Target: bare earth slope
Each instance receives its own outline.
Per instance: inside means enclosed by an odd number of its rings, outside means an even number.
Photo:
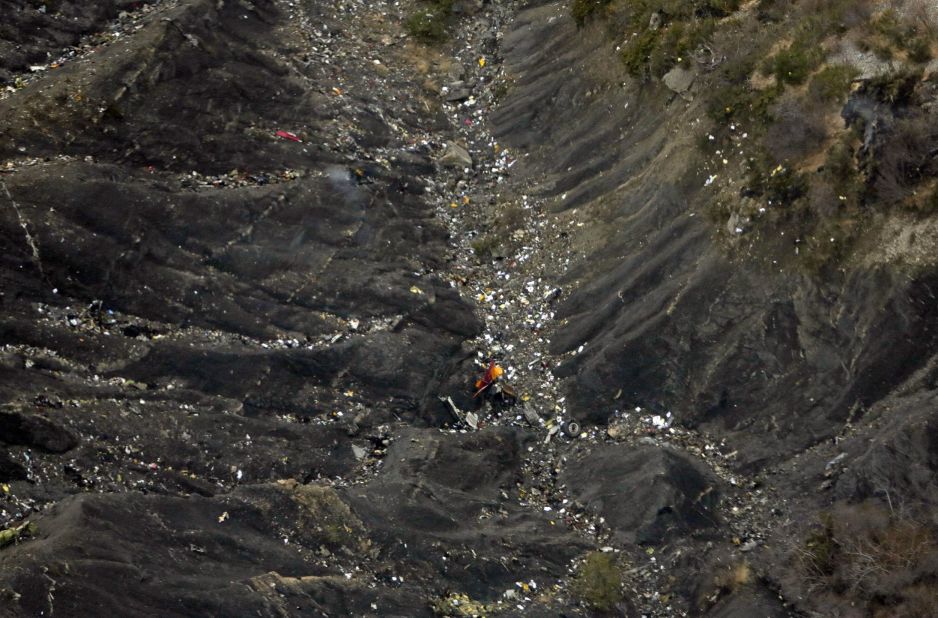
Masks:
[[[934,596],[938,449],[935,271],[870,259],[815,273],[796,267],[792,240],[731,241],[704,208],[710,169],[696,142],[708,131],[703,76],[689,98],[629,77],[600,23],[576,27],[567,2],[435,2],[451,13],[445,40],[427,47],[404,25],[421,3],[300,0],[195,0],[83,3],[0,0],[0,305],[0,590],[4,615],[265,616],[569,615],[688,616],[924,615]],[[513,406],[472,396],[472,383],[491,358],[501,364],[518,398]]]

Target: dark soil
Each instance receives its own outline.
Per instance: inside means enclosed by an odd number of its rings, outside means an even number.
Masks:
[[[853,598],[829,585],[860,564],[842,550],[838,567],[820,573],[816,539],[851,548],[844,535],[932,529],[938,464],[935,271],[878,261],[809,273],[791,266],[787,238],[747,254],[714,231],[701,197],[711,174],[696,147],[704,103],[628,77],[598,22],[575,23],[565,2],[452,2],[446,39],[430,48],[406,34],[412,3],[300,0],[98,2],[0,0],[0,306],[0,589],[5,615],[262,616],[580,615],[721,616],[851,615]],[[891,598],[911,616],[938,573],[919,553],[906,561],[906,579],[878,580],[867,598]],[[491,360],[505,368],[502,395],[472,391]],[[616,565],[613,580],[584,581],[587,563]],[[851,522],[869,511],[893,523],[863,527]]]

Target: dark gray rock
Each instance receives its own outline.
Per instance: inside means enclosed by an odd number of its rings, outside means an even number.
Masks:
[[[35,414],[13,413],[0,413],[0,441],[4,442],[9,445],[20,445],[38,449],[50,453],[64,453],[78,446],[78,439],[68,431],[44,417]]]
[[[366,484],[346,489],[342,494],[379,543],[389,544],[401,570],[420,579],[437,570],[452,586],[488,603],[500,599],[501,592],[528,578],[561,577],[569,561],[586,548],[570,531],[552,524],[548,515],[520,507],[503,496],[516,491],[516,484],[521,478],[521,452],[535,440],[533,435],[510,428],[491,428],[476,433],[449,435],[434,431],[408,430],[397,438],[391,448],[381,473]],[[514,557],[509,568],[491,556],[506,552]]]
[[[656,545],[673,542],[678,538],[695,532],[717,529],[720,524],[717,508],[721,497],[720,483],[705,466],[669,449],[650,446],[612,445],[598,448],[584,457],[571,463],[563,478],[571,495],[592,510],[605,518],[618,542]]]

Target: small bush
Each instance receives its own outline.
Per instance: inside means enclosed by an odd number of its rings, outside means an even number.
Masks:
[[[494,235],[488,235],[474,240],[471,244],[474,253],[479,260],[484,261],[492,258],[493,257],[501,242],[498,236]]]
[[[930,189],[922,200],[913,202],[909,204],[911,210],[923,215],[932,215],[938,212],[938,183]]]
[[[662,36],[657,39],[658,45],[650,52],[648,60],[650,73],[657,77],[662,76],[679,63],[687,64],[690,56],[697,48],[711,37],[715,28],[715,23],[713,19],[701,19],[688,22],[679,22],[672,25],[665,30]]]
[[[574,0],[571,9],[572,15],[577,25],[581,27],[591,18],[611,3],[611,0]]]
[[[405,25],[406,28],[411,35],[425,43],[437,43],[442,41],[446,38],[447,20],[447,16],[437,9],[433,8],[423,8],[418,10],[407,18]]]
[[[717,572],[713,577],[713,585],[720,590],[729,593],[733,593],[751,582],[753,578],[752,570],[747,562],[743,561],[726,567]]]
[[[828,151],[826,161],[824,165],[824,174],[838,195],[838,200],[842,196],[847,199],[854,199],[861,188],[859,177],[859,172],[853,148],[845,140],[840,140],[832,145]]]
[[[405,21],[405,27],[410,35],[427,44],[440,43],[446,39],[449,22],[452,12],[453,0],[432,0],[419,5],[414,12]]]
[[[914,36],[907,41],[905,48],[909,58],[912,62],[921,63],[927,63],[932,59],[931,44],[929,40],[921,36]]]
[[[622,52],[622,59],[631,74],[642,77],[651,76],[660,77],[679,62],[687,60],[696,49],[713,35],[716,25],[715,19],[729,14],[738,9],[740,0],[637,0],[630,5],[628,25],[636,33],[626,44]],[[654,28],[650,27],[651,17],[656,14],[663,16],[662,24]]]
[[[916,88],[921,80],[921,71],[905,68],[900,70],[877,76],[866,82],[861,90],[862,94],[868,95],[880,102],[892,105],[908,105],[914,97]]]
[[[801,173],[795,171],[785,164],[781,164],[771,167],[771,159],[764,154],[760,158],[750,160],[750,166],[745,193],[754,197],[763,197],[770,205],[790,205],[806,194],[808,187],[807,178]]]
[[[854,67],[844,64],[827,66],[813,76],[808,88],[809,97],[815,101],[824,103],[831,102],[843,102],[849,93],[852,81],[860,72]]]
[[[758,125],[763,125],[770,120],[769,110],[781,94],[784,89],[779,85],[762,90],[756,90],[747,83],[743,84],[726,84],[722,86],[717,86],[712,92],[707,109],[709,116],[720,123],[724,123],[734,118],[745,118],[755,120]]]
[[[738,10],[741,4],[741,0],[708,0],[706,5],[711,15],[719,17],[728,15]]]
[[[904,51],[910,61],[917,63],[926,63],[932,58],[931,49],[931,44],[934,34],[929,28],[921,26],[903,19],[896,10],[890,8],[878,14],[869,22],[867,47],[873,50],[880,58],[887,59],[893,58],[896,51]],[[930,25],[925,22],[924,26]]]
[[[837,543],[834,538],[833,520],[829,512],[821,516],[821,526],[809,533],[804,542],[804,550],[801,555],[803,567],[812,575],[819,576],[828,576],[833,574],[836,566]]]
[[[612,553],[592,552],[587,557],[575,579],[572,583],[571,589],[576,596],[594,610],[603,612],[612,610],[616,605],[624,600],[624,593],[622,588],[623,578],[623,573],[616,556]]]
[[[787,9],[791,8],[789,0],[759,0],[757,7],[757,15],[759,20],[763,22],[781,22],[786,16]]]
[[[891,43],[897,46],[901,46],[907,30],[902,26],[898,13],[893,9],[888,9],[875,17],[870,23],[870,28],[873,33],[883,37]]]
[[[779,82],[796,85],[804,82],[815,68],[823,61],[823,53],[819,47],[809,44],[806,40],[793,42],[788,48],[776,53],[768,62],[766,68],[768,73],[774,75]]]
[[[765,143],[770,146],[772,163],[780,163],[788,160],[798,161],[815,152],[826,142],[828,132],[825,108],[787,94],[782,96],[768,111],[771,118],[765,136]]]
[[[835,31],[843,31],[868,24],[872,13],[873,4],[871,0],[801,0],[797,4],[802,16],[820,26],[823,33],[827,33]]]
[[[645,30],[630,39],[625,45],[622,52],[622,60],[630,74],[637,76],[644,76],[651,56],[656,50],[660,36],[660,31],[656,30]]]
[[[892,130],[884,136],[874,155],[869,158],[872,194],[884,205],[900,204],[913,195],[917,186],[935,176],[938,170],[934,157],[934,153],[938,147],[938,129],[928,116],[915,114],[898,120]]]

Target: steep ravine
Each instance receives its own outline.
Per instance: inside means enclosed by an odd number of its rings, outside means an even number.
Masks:
[[[407,17],[424,4],[361,1],[197,0],[109,3],[75,21],[80,4],[0,1],[5,16],[0,101],[0,236],[3,240],[0,346],[0,530],[0,591],[7,615],[298,615],[753,616],[851,615],[852,597],[836,586],[846,568],[894,568],[904,580],[878,584],[871,607],[914,613],[929,598],[931,531],[921,512],[934,502],[936,449],[933,274],[873,260],[826,273],[806,272],[788,259],[788,243],[732,244],[704,208],[713,162],[698,145],[710,127],[699,96],[680,98],[659,83],[629,78],[601,23],[576,27],[567,2],[455,2],[446,40],[428,46],[407,33]],[[473,382],[494,360],[517,401],[473,397]]]

